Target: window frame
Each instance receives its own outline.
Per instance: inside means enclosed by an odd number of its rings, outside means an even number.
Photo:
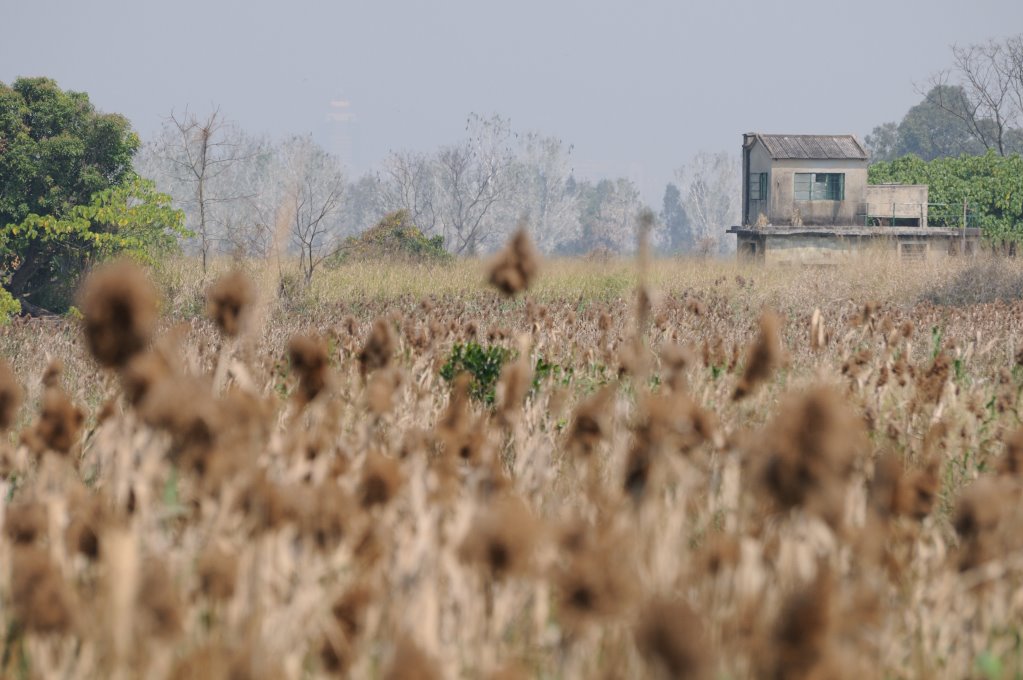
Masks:
[[[749,201],[766,201],[768,196],[768,172],[760,172],[758,173],[750,173],[748,178],[749,188]]]
[[[845,173],[803,172],[795,172],[793,176],[793,196],[795,201],[845,201]],[[805,190],[800,189],[801,184],[805,185]],[[824,178],[823,182],[819,181],[818,177]]]

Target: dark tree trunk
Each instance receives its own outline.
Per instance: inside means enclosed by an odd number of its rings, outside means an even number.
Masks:
[[[42,263],[39,257],[39,250],[37,244],[32,244],[26,251],[20,265],[12,274],[8,287],[8,291],[13,297],[22,299],[34,292],[30,286],[32,279],[38,271]]]

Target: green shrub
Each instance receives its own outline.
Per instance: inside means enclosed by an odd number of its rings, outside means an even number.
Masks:
[[[0,326],[9,324],[12,317],[21,312],[21,303],[11,295],[6,289],[0,288]]]
[[[532,383],[532,391],[536,392],[544,381],[550,379],[557,380],[562,386],[567,386],[570,382],[574,372],[571,367],[564,368],[560,365],[549,362],[542,356],[538,357],[534,369],[534,375]]]
[[[475,342],[464,344],[456,344],[452,349],[447,361],[440,370],[441,377],[448,381],[452,381],[462,373],[470,374],[469,394],[472,398],[491,406],[495,402],[495,389],[503,364],[512,354],[510,350],[497,346],[484,347]]]
[[[330,263],[336,266],[348,261],[399,260],[436,263],[450,261],[453,257],[444,249],[442,236],[428,237],[412,222],[407,210],[398,210],[383,217],[375,226],[360,234],[346,239]]]
[[[474,341],[464,345],[460,344],[455,345],[440,372],[441,377],[448,381],[452,381],[461,373],[469,373],[472,377],[470,384],[470,397],[491,406],[496,399],[496,385],[505,362],[515,357],[516,352],[497,346],[484,347]],[[573,369],[549,362],[542,356],[537,358],[531,384],[531,392],[535,393],[546,380],[554,380],[563,385],[568,385],[573,375]]]

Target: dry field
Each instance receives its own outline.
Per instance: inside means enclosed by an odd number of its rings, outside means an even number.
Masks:
[[[963,260],[940,268],[873,257],[832,269],[755,268],[715,261],[545,261],[526,292],[522,256],[510,253],[497,277],[508,297],[487,284],[488,264],[465,261],[442,267],[363,263],[320,273],[309,291],[261,263],[222,263],[204,278],[191,261],[172,262],[153,274],[153,291],[138,271],[117,266],[93,277],[78,306],[84,319],[19,321],[0,331],[0,424],[9,431],[0,444],[0,625],[3,677],[22,678],[1007,678],[1023,674],[1023,446],[1018,401],[1023,378],[1023,267],[1012,261]],[[461,376],[449,360],[456,346],[470,343],[507,349],[501,369],[477,357]]]

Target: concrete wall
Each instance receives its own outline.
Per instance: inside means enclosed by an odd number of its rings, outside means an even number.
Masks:
[[[787,264],[818,265],[835,264],[863,254],[873,249],[882,252],[896,253],[910,261],[942,259],[951,255],[950,247],[955,239],[941,238],[886,238],[823,236],[767,236],[763,238],[765,243],[757,248],[757,259],[768,264]]]
[[[765,252],[766,238],[761,235],[742,234],[737,236],[737,257],[740,261],[761,263],[765,262]]]
[[[811,236],[787,237],[775,237],[767,236],[764,261],[769,264],[835,264],[848,259],[854,255],[856,242],[846,239]]]
[[[868,185],[866,191],[866,200],[863,212],[868,216],[887,220],[896,219],[915,219],[920,220],[918,226],[927,226],[928,185],[919,185],[884,184],[880,185]]]
[[[856,225],[862,223],[862,216],[857,222],[857,214],[866,199],[867,175],[867,160],[777,160],[772,162],[770,178],[770,208],[768,215],[771,224],[780,225],[792,224],[794,210],[798,207],[803,225]],[[811,172],[845,173],[845,200],[839,201],[824,200],[798,201],[794,200],[794,174]]]

